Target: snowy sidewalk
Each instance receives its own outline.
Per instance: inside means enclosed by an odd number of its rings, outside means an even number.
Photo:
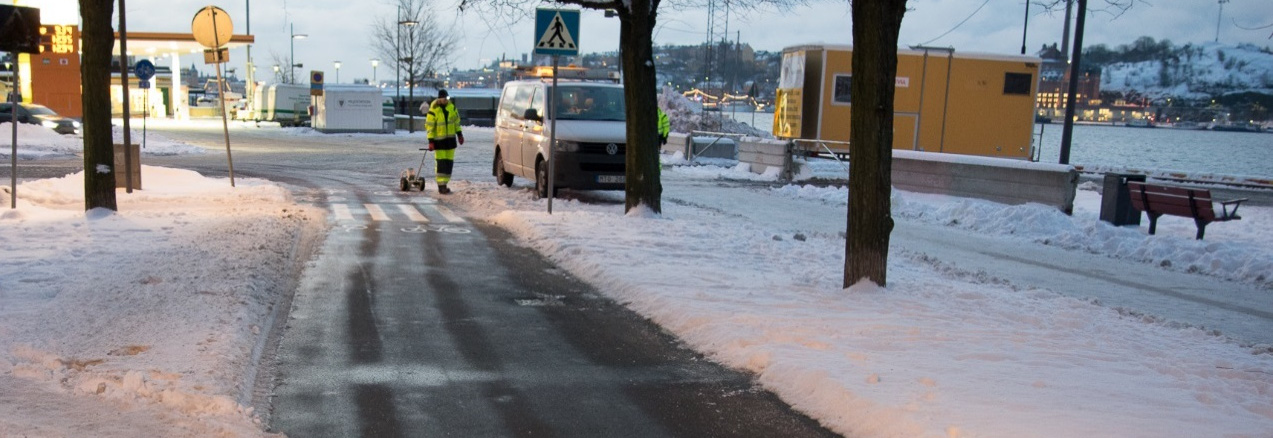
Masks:
[[[775,190],[738,187],[717,177],[749,177],[731,169],[675,167],[664,171],[664,215],[622,214],[622,194],[588,193],[589,203],[558,199],[551,217],[529,195],[523,181],[511,191],[484,180],[456,185],[459,193],[447,199],[478,219],[485,218],[512,231],[524,242],[722,363],[756,373],[761,384],[836,431],[852,437],[1114,437],[1216,436],[1263,437],[1273,433],[1273,408],[1267,403],[1273,387],[1273,346],[1245,347],[1195,328],[1157,322],[1155,317],[1114,309],[1044,289],[1008,285],[994,272],[957,269],[959,262],[911,240],[909,228],[945,231],[952,236],[972,235],[1043,255],[1059,251],[1087,262],[1074,270],[1110,263],[1110,256],[1131,258],[1154,273],[1154,264],[1236,278],[1244,288],[1267,291],[1271,244],[1255,224],[1268,223],[1268,209],[1247,211],[1257,219],[1224,230],[1229,237],[1193,243],[1192,232],[1174,224],[1152,239],[1136,229],[1104,229],[1084,210],[1072,217],[1041,206],[1006,206],[979,201],[903,193],[893,204],[900,224],[895,243],[904,249],[891,256],[888,289],[862,285],[842,291],[844,190],[791,186]],[[1225,284],[1225,280],[1194,274],[1203,283]]]

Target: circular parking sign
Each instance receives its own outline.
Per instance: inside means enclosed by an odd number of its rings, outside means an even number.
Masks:
[[[155,67],[151,61],[143,59],[143,60],[138,61],[134,68],[135,75],[142,81],[146,81],[152,78],[155,74]]]
[[[322,84],[324,79],[323,72],[319,71],[311,71],[311,84]]]

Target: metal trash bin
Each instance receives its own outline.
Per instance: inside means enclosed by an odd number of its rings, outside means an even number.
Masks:
[[[1130,192],[1127,185],[1128,181],[1146,182],[1146,176],[1134,174],[1106,173],[1104,179],[1100,216],[1100,220],[1105,221],[1117,226],[1130,225],[1140,225],[1141,219],[1141,212],[1132,206]]]

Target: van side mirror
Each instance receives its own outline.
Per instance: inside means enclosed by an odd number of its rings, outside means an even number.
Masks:
[[[526,110],[523,116],[524,119],[536,121],[543,121],[542,116],[538,113],[537,109],[532,108]]]

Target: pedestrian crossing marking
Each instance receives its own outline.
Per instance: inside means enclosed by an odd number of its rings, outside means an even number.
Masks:
[[[330,205],[334,218],[339,221],[354,221],[370,219],[371,221],[380,222],[395,221],[395,215],[400,215],[397,220],[404,216],[410,221],[420,223],[432,223],[440,215],[445,223],[466,223],[465,219],[449,208],[433,203],[413,203],[392,203],[396,208],[374,203],[366,203],[359,206],[355,205],[335,203]],[[435,216],[435,219],[429,219],[430,215]]]
[[[405,214],[413,221],[418,222],[430,222],[415,206],[407,204],[398,204],[399,209]]]
[[[388,221],[391,219],[389,217],[379,205],[373,204],[363,204],[374,221]]]
[[[347,205],[341,204],[334,204],[332,206],[334,214],[337,220],[354,220],[352,213],[350,209]]]
[[[439,205],[434,208],[449,222],[463,222],[464,220],[459,216],[449,209],[443,206]]]

